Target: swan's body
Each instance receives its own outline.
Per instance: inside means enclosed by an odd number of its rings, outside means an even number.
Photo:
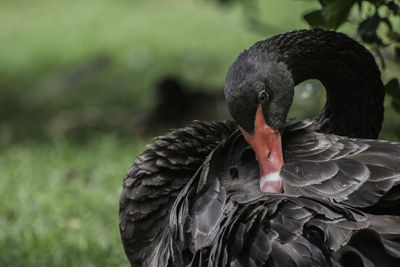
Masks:
[[[379,71],[371,55],[359,44],[342,34],[313,30],[298,31],[276,36],[256,44],[237,59],[229,70],[225,90],[228,106],[241,131],[231,122],[206,123],[198,122],[163,137],[137,158],[125,179],[120,205],[120,228],[125,250],[132,265],[157,266],[175,265],[242,266],[357,266],[396,266],[400,261],[400,144],[374,140],[380,131],[383,113],[383,89]],[[286,116],[290,106],[294,85],[308,78],[318,78],[327,87],[327,103],[321,114],[317,118],[285,127]],[[276,190],[283,188],[284,194],[260,193],[259,179],[277,169],[282,180],[282,185],[270,184]],[[281,137],[262,140],[268,134]],[[256,135],[260,129],[267,129],[266,134]],[[257,120],[267,126],[257,128]],[[260,97],[260,92],[265,92],[268,98]],[[270,142],[275,142],[271,149]]]

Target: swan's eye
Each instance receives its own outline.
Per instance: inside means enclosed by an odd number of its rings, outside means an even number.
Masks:
[[[269,96],[267,92],[263,91],[261,91],[258,97],[259,103],[263,103],[269,100]]]

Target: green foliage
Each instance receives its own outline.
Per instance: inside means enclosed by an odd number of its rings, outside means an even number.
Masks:
[[[319,9],[306,13],[303,17],[311,27],[320,27],[326,29],[337,29],[350,19],[350,15],[356,13],[351,11],[358,8],[359,14],[353,23],[357,24],[356,36],[361,38],[364,43],[374,45],[377,49],[393,44],[400,48],[400,28],[398,24],[400,17],[400,3],[396,0],[318,0],[321,6]],[[380,31],[380,28],[385,29]]]
[[[400,113],[400,87],[398,79],[392,79],[385,85],[385,89],[386,93],[390,95],[392,99],[391,104],[394,109],[399,113]]]
[[[0,99],[0,143],[22,140],[26,138],[48,140],[52,136],[65,136],[77,139],[86,139],[98,132],[118,132],[125,136],[133,133],[132,121],[136,121],[154,105],[154,90],[158,80],[164,76],[176,76],[194,88],[222,91],[227,70],[234,59],[241,51],[255,42],[274,34],[305,26],[305,22],[297,15],[302,9],[314,7],[310,3],[270,0],[258,9],[267,19],[268,28],[263,27],[262,35],[250,30],[243,19],[242,10],[236,6],[221,8],[209,1],[152,0],[148,1],[105,0],[90,1],[70,0],[59,1],[37,0],[33,6],[30,0],[3,1],[0,10],[1,23],[0,28]]]
[[[355,36],[360,38],[362,42],[373,47],[376,55],[381,61],[384,68],[385,62],[381,49],[394,44],[396,53],[400,52],[400,3],[396,0],[317,0],[320,4],[321,8],[307,13],[303,16],[311,27],[319,27],[327,29],[336,29],[349,20],[350,15],[353,7],[358,7],[359,13],[357,17],[357,28]],[[392,98],[391,106],[400,114],[400,89],[398,79],[394,78],[387,83],[385,87],[387,92]]]
[[[357,6],[360,12],[361,21],[357,22],[358,26],[357,33],[365,43],[382,46],[391,42],[391,43],[400,44],[400,35],[399,28],[395,29],[396,20],[400,19],[400,9],[399,2],[394,0],[318,0],[322,8],[306,13],[303,18],[308,22],[311,27],[321,27],[327,29],[337,29],[344,23],[349,20],[349,16],[353,7]],[[378,29],[381,25],[386,27],[384,37],[379,34]]]
[[[50,144],[41,145],[33,143],[24,143],[0,149],[0,201],[1,205],[0,214],[0,266],[30,266],[34,267],[45,266],[129,266],[120,241],[118,226],[118,203],[122,185],[122,180],[133,160],[143,149],[144,145],[143,141],[121,141],[112,136],[104,137],[98,136],[82,147],[61,141]]]
[[[304,15],[304,19],[313,27],[320,27],[328,29],[337,29],[340,25],[344,23],[353,5],[352,1],[346,0],[320,0],[320,3],[323,9],[319,10],[315,10]]]
[[[125,128],[140,113],[145,113],[154,102],[154,88],[159,78],[165,75],[174,75],[189,83],[205,88],[223,87],[226,70],[236,55],[261,37],[248,31],[241,23],[240,10],[220,10],[209,4],[192,1],[161,0],[143,1],[108,0],[88,1],[71,0],[65,1],[37,0],[33,6],[30,0],[2,2],[0,12],[1,21],[0,28],[0,91],[0,140],[21,140],[27,138],[47,140],[51,135],[92,135],[95,130],[102,132],[113,132],[117,130],[126,135],[133,131]]]
[[[381,20],[380,16],[376,13],[371,17],[369,17],[360,23],[359,26],[357,30],[357,36],[361,36],[363,42],[368,43],[375,43],[380,45],[383,43],[377,35],[377,30]]]

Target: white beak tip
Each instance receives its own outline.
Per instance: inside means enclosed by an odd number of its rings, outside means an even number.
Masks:
[[[266,175],[265,175],[260,178],[260,188],[261,192],[272,193],[282,193],[283,191],[283,179],[280,177],[279,172],[273,172]]]

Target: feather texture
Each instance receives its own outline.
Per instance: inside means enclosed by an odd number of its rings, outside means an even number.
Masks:
[[[400,204],[399,186],[400,182],[400,143],[363,139],[355,139],[309,131],[305,128],[299,129],[294,126],[295,130],[286,130],[285,164],[280,172],[285,182],[285,192],[292,195],[304,195],[327,199],[346,204],[356,208],[361,208],[373,213],[399,214]]]
[[[152,206],[159,213],[159,217],[150,215],[143,217],[141,221],[128,221],[135,227],[145,224],[148,228],[129,237],[130,242],[124,242],[126,252],[142,256],[141,258],[130,258],[132,265],[153,266],[278,266],[357,266],[395,266],[400,263],[400,230],[397,226],[400,220],[397,216],[368,214],[351,207],[352,203],[342,204],[331,202],[317,194],[299,197],[287,195],[257,193],[259,189],[258,166],[253,153],[244,140],[240,132],[236,131],[214,148],[195,172],[187,180],[173,200],[167,201],[160,197],[159,202],[171,203],[166,213],[161,211],[156,204]],[[358,171],[351,174],[346,164],[352,165],[353,161],[336,153],[335,160],[344,160],[343,167],[340,163],[334,171],[318,172],[318,176],[328,174],[330,178],[346,174],[351,178],[364,172]],[[162,224],[154,238],[149,240],[146,232],[157,222]],[[343,153],[348,156],[357,154],[360,160],[360,154],[368,151],[368,147],[362,145],[356,147],[353,153]],[[313,191],[313,176],[305,177],[310,183],[300,183],[301,189]],[[302,158],[298,156],[290,158],[290,152],[286,156],[289,164],[295,164]],[[336,140],[346,143],[346,138],[332,136]],[[353,179],[364,185],[368,179]],[[308,164],[303,164],[304,172],[309,173]],[[287,140],[288,152],[290,145],[300,146]],[[149,250],[139,248],[136,244],[147,246]],[[368,146],[372,146],[375,142],[368,141]],[[356,183],[350,178],[349,184]],[[335,149],[334,144],[328,149]],[[135,251],[128,250],[134,246]],[[147,244],[143,243],[143,239],[147,240]],[[348,142],[355,141],[349,138]]]
[[[124,180],[122,193],[120,199],[120,229],[122,241],[130,262],[138,265],[143,264],[149,259],[151,254],[155,255],[163,250],[156,244],[161,244],[166,237],[163,230],[169,223],[170,210],[181,190],[187,183],[203,162],[205,157],[222,141],[228,137],[237,127],[234,123],[226,121],[222,122],[195,122],[187,127],[173,131],[166,136],[158,137],[156,143],[152,145],[137,158],[130,169]]]

